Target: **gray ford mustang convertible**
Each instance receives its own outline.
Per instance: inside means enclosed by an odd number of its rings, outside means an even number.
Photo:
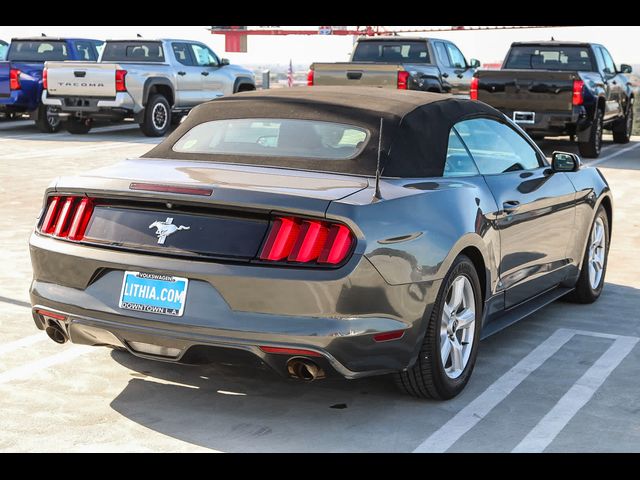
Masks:
[[[392,373],[402,390],[414,396],[448,399],[462,391],[473,370],[480,340],[564,295],[582,303],[595,302],[603,289],[612,220],[612,202],[608,184],[597,169],[584,167],[575,154],[555,152],[550,163],[524,132],[496,109],[481,103],[431,93],[362,88],[315,87],[244,93],[199,105],[169,137],[142,157],[77,176],[60,178],[46,190],[43,209],[30,242],[34,277],[30,293],[35,323],[55,341],[123,348],[140,357],[184,363],[253,362],[294,378],[310,380],[336,374],[350,379]]]

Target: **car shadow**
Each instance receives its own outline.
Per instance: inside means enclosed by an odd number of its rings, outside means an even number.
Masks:
[[[182,365],[142,359],[121,351],[112,351],[112,358],[130,371],[131,378],[124,389],[110,404],[113,409],[132,421],[162,434],[206,448],[228,451],[406,451],[412,449],[476,397],[521,358],[511,358],[510,345],[524,343],[532,348],[560,327],[607,332],[604,321],[613,305],[620,311],[633,310],[639,301],[640,289],[608,283],[600,301],[593,305],[577,305],[562,301],[556,302],[523,321],[483,341],[478,364],[466,389],[457,398],[444,402],[414,399],[399,392],[389,376],[372,377],[349,381],[336,377],[309,383],[284,378],[269,369],[254,369],[223,365]],[[633,335],[640,325],[629,325],[629,332],[617,331],[619,335]],[[389,437],[388,444],[381,440],[381,435]]]

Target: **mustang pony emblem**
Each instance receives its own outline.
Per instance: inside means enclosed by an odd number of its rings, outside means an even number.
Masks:
[[[171,223],[174,221],[172,217],[168,217],[164,222],[158,221],[153,222],[148,228],[157,228],[156,234],[158,237],[158,244],[164,244],[166,237],[174,233],[179,230],[189,230],[191,227],[182,225],[178,226]]]

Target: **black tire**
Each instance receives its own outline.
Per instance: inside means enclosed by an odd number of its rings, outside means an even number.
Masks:
[[[91,130],[93,123],[92,119],[88,118],[69,117],[66,122],[66,128],[69,133],[74,134],[87,134]]]
[[[589,235],[582,262],[582,266],[580,274],[574,290],[565,297],[565,299],[573,302],[587,304],[595,302],[600,296],[604,286],[610,242],[609,225],[609,220],[605,208],[601,205],[597,211],[589,231]],[[605,243],[604,260],[602,274],[598,284],[595,288],[592,287],[589,275],[589,255],[591,251],[592,237],[594,227],[599,218],[604,226],[604,235]]]
[[[597,158],[600,153],[602,144],[603,122],[603,111],[599,107],[596,111],[593,124],[590,130],[589,139],[585,142],[578,142],[578,144],[580,155],[586,158]]]
[[[146,105],[144,115],[143,121],[140,125],[141,130],[146,136],[153,137],[157,137],[164,136],[168,131],[171,125],[171,108],[166,98],[162,95],[158,94],[154,94],[149,99]]]
[[[39,131],[43,133],[56,133],[61,129],[62,125],[61,118],[57,115],[53,115],[51,107],[43,104],[41,104],[36,111],[36,115],[35,124]]]
[[[443,400],[452,398],[459,394],[465,387],[471,375],[476,361],[481,324],[482,312],[482,303],[481,288],[477,273],[473,264],[467,256],[460,255],[455,260],[444,280],[431,314],[424,339],[417,359],[414,365],[407,370],[393,374],[397,386],[404,392],[417,398],[429,398]],[[462,372],[457,378],[450,378],[446,373],[441,357],[440,340],[440,328],[443,311],[452,283],[460,276],[466,277],[470,282],[474,294],[475,306],[474,335],[470,354],[467,363]]]
[[[631,135],[633,126],[633,103],[630,103],[627,110],[628,110],[625,116],[613,125],[612,131],[614,143],[622,144],[629,143]]]

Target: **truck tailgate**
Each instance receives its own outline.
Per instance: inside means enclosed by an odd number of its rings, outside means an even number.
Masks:
[[[110,63],[70,62],[46,62],[48,86],[47,90],[50,95],[55,96],[115,97],[116,93],[115,78],[116,64]]]
[[[478,99],[494,107],[502,110],[537,111],[568,111],[572,109],[572,103],[573,81],[580,78],[576,72],[540,70],[508,70],[481,70],[477,71],[478,81]]]
[[[398,64],[340,62],[342,63],[314,63],[312,67],[314,71],[314,85],[336,85],[369,86],[397,89],[397,85],[398,71],[404,70],[403,66]]]
[[[9,79],[10,71],[10,62],[6,61],[0,61],[0,97],[6,97],[10,95],[10,83],[9,85],[10,77]]]

